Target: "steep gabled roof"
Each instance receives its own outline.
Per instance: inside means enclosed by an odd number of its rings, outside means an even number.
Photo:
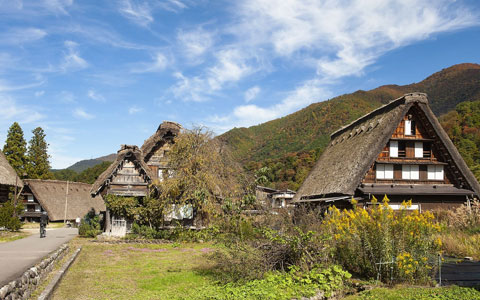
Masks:
[[[141,172],[145,173],[150,182],[155,177],[153,173],[144,161],[144,157],[141,150],[137,146],[127,145],[122,145],[120,150],[117,152],[117,156],[115,161],[99,176],[92,186],[91,193],[93,195],[97,195],[105,186],[107,184],[107,180],[110,180],[121,167],[122,162],[127,158],[134,162],[136,167],[140,168]]]
[[[398,98],[343,127],[331,135],[331,141],[302,185],[293,200],[320,198],[344,195],[354,195],[361,181],[383,148],[387,143],[404,116],[413,105],[417,105],[425,115],[435,130],[436,134],[441,141],[452,158],[454,166],[460,170],[471,189],[478,195],[480,194],[480,186],[451,141],[441,126],[428,105],[427,95],[423,93],[411,93]]]
[[[6,185],[22,187],[23,186],[23,182],[22,181],[18,176],[13,168],[9,163],[2,151],[0,151],[0,185]]]
[[[174,122],[168,121],[163,121],[159,126],[156,132],[152,136],[145,140],[143,146],[142,144],[141,150],[144,156],[144,160],[147,161],[157,148],[162,145],[168,140],[172,139],[177,136],[182,128],[180,124]]]
[[[46,210],[51,221],[55,221],[64,220],[65,216],[65,208],[67,193],[66,194],[67,185],[67,181],[52,180],[24,179],[25,183],[30,189],[42,207]],[[78,218],[83,218],[91,208],[94,208],[96,212],[105,211],[105,205],[101,196],[92,197],[90,193],[91,186],[90,184],[75,182],[68,182],[68,191],[66,219],[70,220]]]

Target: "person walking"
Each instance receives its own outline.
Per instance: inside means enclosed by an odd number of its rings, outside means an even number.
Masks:
[[[42,238],[46,237],[46,227],[48,223],[48,216],[46,211],[44,211],[41,216],[40,221],[40,238]]]

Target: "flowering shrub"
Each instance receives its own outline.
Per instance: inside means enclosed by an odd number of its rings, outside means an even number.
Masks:
[[[440,226],[434,222],[434,216],[431,212],[408,211],[411,201],[402,203],[402,210],[394,211],[388,205],[389,199],[385,196],[380,205],[374,197],[372,207],[367,209],[358,208],[354,204],[354,209],[341,211],[333,206],[326,214],[324,222],[333,237],[336,258],[348,270],[359,275],[369,277],[379,277],[384,281],[388,281],[393,278],[397,281],[422,282],[428,281],[435,257],[441,245],[441,241],[434,235],[440,231]]]

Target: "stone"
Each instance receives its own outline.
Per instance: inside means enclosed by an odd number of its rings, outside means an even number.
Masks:
[[[9,292],[8,287],[9,286],[5,286],[1,288],[0,291],[0,299],[4,299],[8,293]]]

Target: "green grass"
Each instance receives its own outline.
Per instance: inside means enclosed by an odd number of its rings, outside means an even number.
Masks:
[[[30,235],[30,233],[20,231],[16,232],[4,231],[0,231],[0,243],[9,242],[24,238]]]
[[[91,243],[84,239],[84,243],[82,251],[60,284],[52,299],[233,299],[271,299],[286,300],[303,296],[314,296],[318,286],[312,283],[301,283],[295,282],[285,274],[275,273],[267,275],[265,279],[248,281],[243,283],[233,284],[219,284],[217,274],[213,270],[214,266],[207,258],[209,252],[213,251],[217,246],[207,243],[161,244],[157,245],[139,244],[120,244],[112,245]],[[332,273],[328,273],[333,279],[325,279],[325,284],[338,277]]]
[[[113,245],[86,243],[74,264],[66,275],[55,294],[53,299],[195,299],[197,287],[215,284],[212,279],[201,272],[202,268],[208,268],[208,263],[205,258],[206,252],[213,247],[209,244],[182,244],[178,248],[171,244],[151,245],[137,245],[129,244]]]
[[[377,300],[375,299],[384,300],[473,300],[480,299],[480,292],[472,288],[459,287],[455,286],[440,288],[410,287],[399,287],[391,289],[387,288],[378,288],[367,291],[345,298],[345,300]]]

